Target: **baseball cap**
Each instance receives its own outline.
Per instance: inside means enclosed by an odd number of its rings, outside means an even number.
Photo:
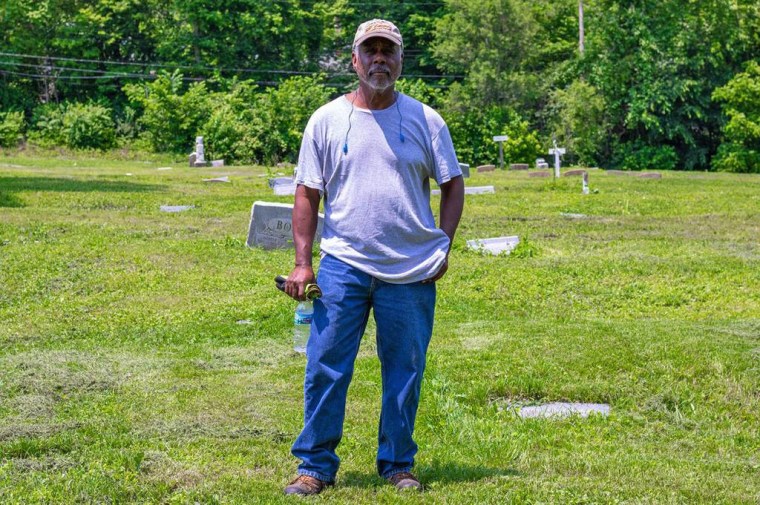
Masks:
[[[352,47],[355,48],[366,40],[373,37],[381,37],[391,41],[403,48],[403,42],[401,34],[396,25],[389,21],[381,19],[374,19],[365,22],[360,25],[357,30]]]

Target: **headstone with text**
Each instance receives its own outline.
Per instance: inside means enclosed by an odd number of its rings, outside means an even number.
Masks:
[[[275,249],[285,249],[293,247],[292,214],[293,204],[256,201],[252,207],[251,216],[246,244],[249,247],[261,247],[268,250]],[[319,213],[316,235],[313,244],[318,245],[321,238],[324,220],[324,216]]]

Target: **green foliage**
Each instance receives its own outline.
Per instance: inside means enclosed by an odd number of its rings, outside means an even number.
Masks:
[[[23,140],[23,136],[25,127],[24,113],[11,111],[4,113],[0,112],[0,147],[10,148],[17,147],[19,143]]]
[[[760,64],[751,61],[744,72],[738,74],[724,86],[717,89],[713,94],[713,99],[722,104],[724,114],[729,118],[723,129],[724,142],[720,147],[717,155],[713,162],[713,166],[719,170],[731,172],[760,173]]]
[[[666,145],[654,146],[638,140],[625,143],[618,144],[613,147],[613,152],[612,167],[628,170],[643,170],[647,169],[666,170],[671,170],[675,169],[678,161],[678,157],[674,147]]]
[[[109,108],[99,104],[91,103],[84,104],[72,102],[61,104],[46,104],[35,109],[32,120],[33,129],[29,132],[29,140],[42,146],[49,147],[66,147],[74,149],[107,149],[115,145],[116,135],[116,129],[112,116],[112,112]]]
[[[185,89],[180,72],[176,70],[173,74],[163,73],[154,81],[143,85],[137,84],[124,85],[124,90],[133,106],[137,107],[142,113],[138,122],[141,130],[141,138],[149,148],[157,152],[185,153],[194,145],[194,138],[210,115],[212,100],[204,82],[194,83]]]
[[[229,93],[217,93],[213,99],[211,116],[199,131],[206,141],[209,155],[238,163],[276,164],[281,161],[296,162],[304,129],[312,113],[329,100],[329,88],[323,85],[322,77],[295,76],[284,81],[277,87],[258,92],[256,85],[249,81],[232,83]]]
[[[420,79],[407,79],[401,78],[396,83],[396,90],[418,100],[423,103],[437,110],[444,105],[445,95],[441,88],[427,83]]]
[[[48,103],[37,107],[33,112],[31,124],[32,128],[29,132],[29,140],[43,146],[50,146],[63,145],[65,136],[63,124],[63,117],[65,110],[65,105],[53,104]]]
[[[578,164],[586,166],[599,166],[607,133],[606,117],[607,117],[604,99],[593,86],[582,80],[575,80],[566,89],[557,89],[551,93],[551,101],[547,111],[552,132],[561,146],[566,148],[569,155],[574,156]]]
[[[494,164],[498,158],[498,144],[493,141],[493,135],[509,135],[509,140],[503,144],[504,163],[531,163],[542,151],[541,146],[535,131],[530,130],[528,122],[519,117],[514,111],[506,107],[498,107],[494,106],[486,109],[470,109],[466,111],[444,110],[443,114],[449,127],[457,154],[461,162],[473,165],[478,164]]]
[[[62,118],[62,125],[64,134],[63,139],[65,145],[70,148],[79,149],[106,149],[112,147],[115,143],[115,126],[111,114],[111,110],[103,105],[92,103],[88,104],[72,103],[67,105]]]

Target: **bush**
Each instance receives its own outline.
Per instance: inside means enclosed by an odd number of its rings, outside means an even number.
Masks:
[[[57,104],[44,104],[34,109],[32,117],[32,128],[28,136],[31,141],[46,147],[63,145],[65,136],[63,124],[63,117],[65,110],[65,106]]]
[[[760,64],[751,61],[747,66],[746,71],[735,76],[724,86],[715,90],[713,94],[713,100],[722,103],[723,111],[728,120],[723,130],[724,142],[720,147],[712,163],[713,167],[722,171],[750,173],[760,173]]]
[[[71,103],[66,108],[62,119],[63,127],[64,143],[67,147],[77,149],[105,149],[115,146],[115,125],[111,115],[111,109],[102,105],[93,103],[89,104]]]
[[[597,166],[601,160],[600,156],[606,136],[606,121],[604,100],[594,87],[579,79],[570,84],[566,89],[552,91],[550,99],[550,104],[546,111],[553,133],[559,144],[564,147],[577,158],[578,163],[587,166]]]
[[[0,147],[11,148],[17,147],[23,139],[24,128],[25,126],[24,116],[22,112],[9,112],[5,113],[0,113]]]
[[[164,73],[151,83],[145,84],[127,84],[123,88],[131,104],[142,113],[138,121],[141,130],[140,137],[146,143],[148,148],[156,152],[189,153],[195,144],[195,138],[211,114],[212,96],[203,82],[191,84],[185,91],[181,73],[176,71],[171,75]]]
[[[270,88],[263,92],[256,93],[256,86],[249,82],[234,83],[229,93],[214,97],[214,111],[201,131],[210,156],[223,158],[236,163],[247,163],[274,164],[281,161],[296,162],[305,126],[312,113],[330,99],[329,89],[323,85],[321,77],[304,77],[300,76],[288,79],[275,88]]]
[[[529,125],[516,113],[509,108],[496,106],[486,109],[471,109],[464,112],[452,111],[443,111],[449,127],[459,160],[464,163],[475,164],[493,164],[498,158],[498,144],[492,140],[494,135],[509,135],[509,140],[504,143],[504,163],[531,163],[542,151],[541,146],[536,133],[529,130]]]
[[[638,140],[630,142],[618,144],[613,150],[613,166],[627,170],[644,170],[649,169],[668,170],[672,170],[676,168],[678,157],[674,146],[662,145],[654,146],[646,144],[642,141]]]

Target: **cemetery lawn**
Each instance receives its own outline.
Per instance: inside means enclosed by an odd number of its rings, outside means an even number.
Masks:
[[[375,475],[374,464],[380,385],[372,325],[362,344],[348,401],[338,483],[318,498],[333,503],[694,503],[757,504],[760,494],[760,175],[664,172],[661,181],[589,171],[592,194],[582,195],[580,177],[530,178],[527,172],[496,171],[467,178],[468,186],[494,185],[496,194],[469,195],[446,277],[439,283],[437,317],[415,434],[420,447],[415,471],[428,487],[424,493],[400,495]],[[0,501],[4,503],[296,503],[281,493],[298,466],[288,451],[301,426],[304,358],[290,350],[294,303],[275,289],[272,277],[290,270],[293,252],[245,248],[253,201],[292,202],[292,196],[274,196],[266,181],[277,169],[246,167],[192,169],[180,164],[74,158],[52,159],[0,156]],[[522,419],[518,408],[554,401],[609,403],[611,415],[560,419]],[[523,241],[511,256],[490,256],[466,249],[466,240],[518,234]],[[161,205],[193,205],[181,213],[160,212]],[[228,174],[231,183],[204,183],[201,179]]]

